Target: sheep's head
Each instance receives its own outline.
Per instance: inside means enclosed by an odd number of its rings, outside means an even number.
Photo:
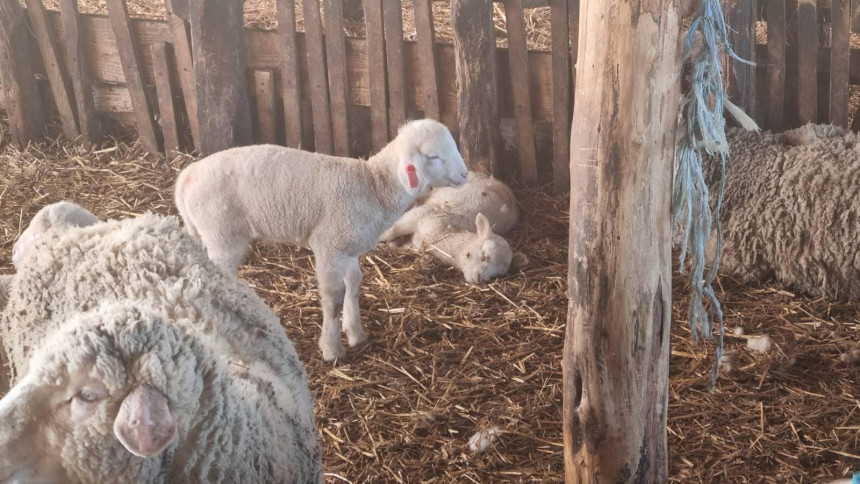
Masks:
[[[476,218],[477,234],[459,253],[457,264],[462,271],[467,281],[473,284],[480,284],[507,273],[511,265],[513,253],[507,241],[502,237],[492,232],[489,221],[484,215],[479,213]]]
[[[34,245],[45,232],[51,228],[70,227],[82,227],[95,224],[99,221],[91,212],[76,204],[64,200],[44,207],[34,216],[27,228],[23,231],[13,247],[12,256],[13,263],[17,268]]]
[[[112,305],[93,312],[83,313],[67,322],[34,353],[28,372],[0,402],[0,482],[112,482],[120,475],[142,477],[141,481],[156,477],[161,467],[161,458],[187,429],[203,386],[194,345],[181,330],[159,318],[128,306]]]
[[[398,178],[405,189],[414,196],[419,196],[431,188],[442,187],[461,187],[467,182],[468,170],[450,132],[445,125],[429,118],[408,123],[401,127],[395,141],[400,158],[398,165]]]

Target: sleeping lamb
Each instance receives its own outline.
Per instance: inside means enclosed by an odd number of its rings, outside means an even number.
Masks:
[[[323,312],[323,324],[319,344],[325,361],[342,360],[346,353],[340,336],[342,324],[351,346],[363,343],[367,338],[359,316],[359,288],[362,278],[358,258],[375,246],[382,231],[392,225],[419,196],[434,187],[457,187],[465,184],[468,172],[449,130],[441,123],[431,120],[417,120],[402,126],[396,138],[381,151],[366,161],[330,156],[271,145],[261,145],[229,149],[210,156],[184,169],[177,179],[175,194],[176,205],[189,231],[204,243],[212,260],[231,273],[235,273],[251,240],[286,242],[308,247],[313,251]]]
[[[185,482],[230,483],[322,483],[321,454],[313,416],[313,405],[302,364],[274,314],[252,291],[211,264],[203,248],[182,230],[177,219],[147,214],[135,219],[100,223],[84,228],[62,227],[45,230],[31,248],[7,286],[8,303],[0,315],[0,335],[8,356],[14,388],[0,401],[0,482],[153,483]]]

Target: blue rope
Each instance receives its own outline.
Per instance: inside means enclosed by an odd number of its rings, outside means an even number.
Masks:
[[[685,228],[680,250],[680,270],[683,275],[688,249],[691,259],[689,277],[692,288],[689,317],[691,331],[695,342],[702,336],[712,340],[712,321],[718,321],[719,339],[716,351],[716,358],[711,375],[711,385],[715,384],[723,351],[725,331],[722,310],[712,285],[717,273],[722,246],[722,231],[719,218],[725,186],[725,170],[729,147],[726,137],[724,112],[726,101],[720,58],[720,44],[728,56],[746,64],[753,64],[738,57],[728,42],[727,28],[719,0],[700,0],[699,10],[684,40],[684,57],[691,65],[690,88],[682,104],[683,121],[679,128],[681,132],[677,146],[676,172],[673,187],[672,214],[673,226]],[[720,162],[720,183],[714,215],[710,211],[708,187],[703,174],[703,161],[706,153]],[[705,276],[705,250],[716,217],[716,250],[712,265]],[[701,33],[701,45],[693,50],[697,32]],[[707,312],[703,302],[706,297],[709,303]]]

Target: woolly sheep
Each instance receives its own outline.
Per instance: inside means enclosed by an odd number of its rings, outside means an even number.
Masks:
[[[13,265],[17,268],[33,246],[46,231],[53,227],[83,227],[97,223],[98,219],[90,212],[84,208],[74,203],[66,201],[62,201],[45,206],[37,212],[26,229],[20,235],[13,247],[12,256]]]
[[[359,288],[362,278],[358,258],[373,248],[382,232],[398,219],[413,202],[430,188],[463,186],[469,174],[449,130],[441,123],[431,120],[417,120],[402,126],[397,137],[380,152],[366,161],[335,157],[271,145],[262,145],[230,149],[210,156],[184,169],[177,179],[175,198],[177,207],[189,231],[202,241],[214,262],[234,274],[250,241],[260,239],[272,242],[287,242],[308,247],[313,251],[323,312],[323,324],[319,345],[326,362],[344,359],[345,351],[340,335],[342,324],[351,347],[367,341],[359,312]]]
[[[411,237],[411,246],[417,249],[426,249],[442,262],[460,269],[469,283],[478,284],[507,273],[511,265],[513,253],[507,241],[500,235],[512,229],[518,218],[517,204],[513,193],[503,182],[481,172],[470,172],[468,182],[460,189],[441,188],[432,190],[380,237],[382,241],[394,242]]]
[[[276,317],[250,289],[209,262],[204,249],[182,230],[176,218],[147,214],[135,219],[106,222],[83,228],[48,229],[41,237],[9,284],[8,304],[0,316],[0,336],[5,346],[15,387],[0,401],[0,482],[269,483],[322,483],[321,456],[307,381],[301,362]]]
[[[773,276],[780,283],[812,296],[860,301],[860,149],[860,137],[834,125],[809,125],[779,134],[730,131],[731,152],[727,172],[725,197],[722,211],[723,245],[720,272],[748,282]],[[709,175],[712,194],[716,193],[719,175],[712,162]],[[708,260],[713,259],[716,243],[712,240],[707,249]]]

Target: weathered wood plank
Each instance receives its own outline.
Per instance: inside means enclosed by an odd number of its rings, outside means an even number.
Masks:
[[[45,16],[45,9],[41,0],[26,0],[27,12],[41,55],[60,119],[64,135],[72,141],[80,135],[75,117],[75,110],[69,90],[69,82],[63,65],[61,65],[57,49],[54,43],[54,38],[49,30]]]
[[[98,116],[96,112],[93,98],[91,77],[89,71],[89,59],[81,29],[77,0],[60,0],[60,10],[62,16],[67,65],[74,95],[79,130],[83,143],[88,146],[100,137],[101,128]]]
[[[506,24],[509,43],[508,51],[510,58],[510,66],[517,66],[509,71],[514,94],[513,98],[515,117],[517,123],[518,141],[519,165],[521,179],[527,185],[535,186],[538,181],[538,172],[534,141],[534,127],[529,81],[528,51],[526,41],[525,25],[521,0],[504,0]]]
[[[255,70],[254,74],[255,94],[258,131],[257,142],[265,144],[273,144],[277,143],[276,130],[276,117],[275,110],[276,102],[273,71],[267,70]]]
[[[407,118],[406,109],[407,103],[405,83],[404,60],[404,49],[402,19],[402,9],[400,0],[383,0],[383,19],[384,27],[389,109],[389,138],[392,139],[396,136],[398,128],[405,123]]]
[[[164,143],[164,152],[170,159],[181,153],[174,100],[175,95],[173,86],[171,82],[171,66],[173,58],[173,50],[170,44],[166,43],[154,44],[151,50],[155,76],[160,119]]]
[[[414,10],[419,63],[420,67],[420,83],[422,90],[424,113],[425,117],[441,120],[437,74],[436,70],[435,37],[431,5],[429,0],[414,0]]]
[[[755,12],[756,0],[736,0],[731,6],[728,13],[728,19],[730,27],[730,41],[737,54],[742,58],[751,62],[755,62],[755,35],[756,17]],[[755,91],[755,67],[733,59],[731,63],[731,74],[730,95],[734,103],[754,118],[756,114]]]
[[[244,33],[242,2],[216,2],[204,0],[190,0],[189,6],[198,112],[200,139],[199,150],[203,156],[231,147],[251,144],[253,139],[249,91]]]
[[[768,39],[767,46],[768,72],[768,89],[769,93],[767,127],[774,130],[780,130],[784,123],[784,101],[786,66],[786,13],[784,0],[767,0],[766,11],[768,25],[767,30]]]
[[[200,149],[200,140],[196,86],[194,75],[194,71],[192,53],[188,30],[189,24],[188,0],[165,0],[169,27],[172,38],[173,51],[182,91],[186,111],[195,149]]]
[[[342,0],[324,0],[325,14],[325,35],[327,71],[329,87],[332,133],[334,145],[334,153],[339,156],[349,156],[350,151],[349,132],[349,99],[343,21]]]
[[[494,36],[489,36],[485,34],[494,30],[492,11],[492,2],[488,0],[452,0],[451,5],[452,25],[454,32],[454,46],[456,57],[456,64],[459,131],[460,137],[460,151],[470,169],[483,171],[498,176],[497,152],[498,128],[498,100],[496,92],[496,48]]]
[[[282,55],[280,69],[283,103],[286,141],[286,145],[293,148],[300,148],[302,141],[302,109],[300,79],[300,72],[296,31],[295,6],[294,0],[277,0],[278,22],[278,34],[280,41]]]
[[[305,28],[305,39],[306,43],[314,130],[315,151],[327,154],[333,153],[332,129],[329,104],[328,77],[326,71],[325,50],[320,13],[320,5],[319,0],[303,0],[303,9]]]
[[[813,1],[802,0],[798,4],[797,22],[798,36],[798,114],[800,123],[817,122],[818,114],[818,81],[817,77],[818,49],[818,27],[816,6]]]
[[[368,69],[368,74],[370,82],[372,143],[374,151],[380,151],[388,142],[388,108],[386,92],[386,74],[385,41],[383,27],[381,0],[364,0],[367,45]]]
[[[829,97],[829,122],[840,126],[847,127],[848,122],[850,53],[851,17],[849,0],[832,0],[831,8],[832,30]]]
[[[45,121],[42,104],[35,81],[35,69],[30,58],[29,47],[31,40],[24,10],[17,0],[0,0],[0,80],[2,84],[0,91],[4,98],[4,104],[8,114],[12,140],[19,148],[23,148],[30,141],[43,135],[45,131]]]
[[[148,152],[155,154],[160,152],[158,140],[153,122],[152,111],[146,94],[139,64],[138,48],[132,38],[128,22],[128,13],[126,0],[107,0],[108,9],[123,72],[132,100],[138,133],[143,149]]]
[[[568,0],[551,0],[551,41],[552,55],[553,143],[553,175],[554,189],[556,193],[562,193],[568,191],[570,187],[569,167],[570,117],[570,81],[571,71],[570,62]]]

